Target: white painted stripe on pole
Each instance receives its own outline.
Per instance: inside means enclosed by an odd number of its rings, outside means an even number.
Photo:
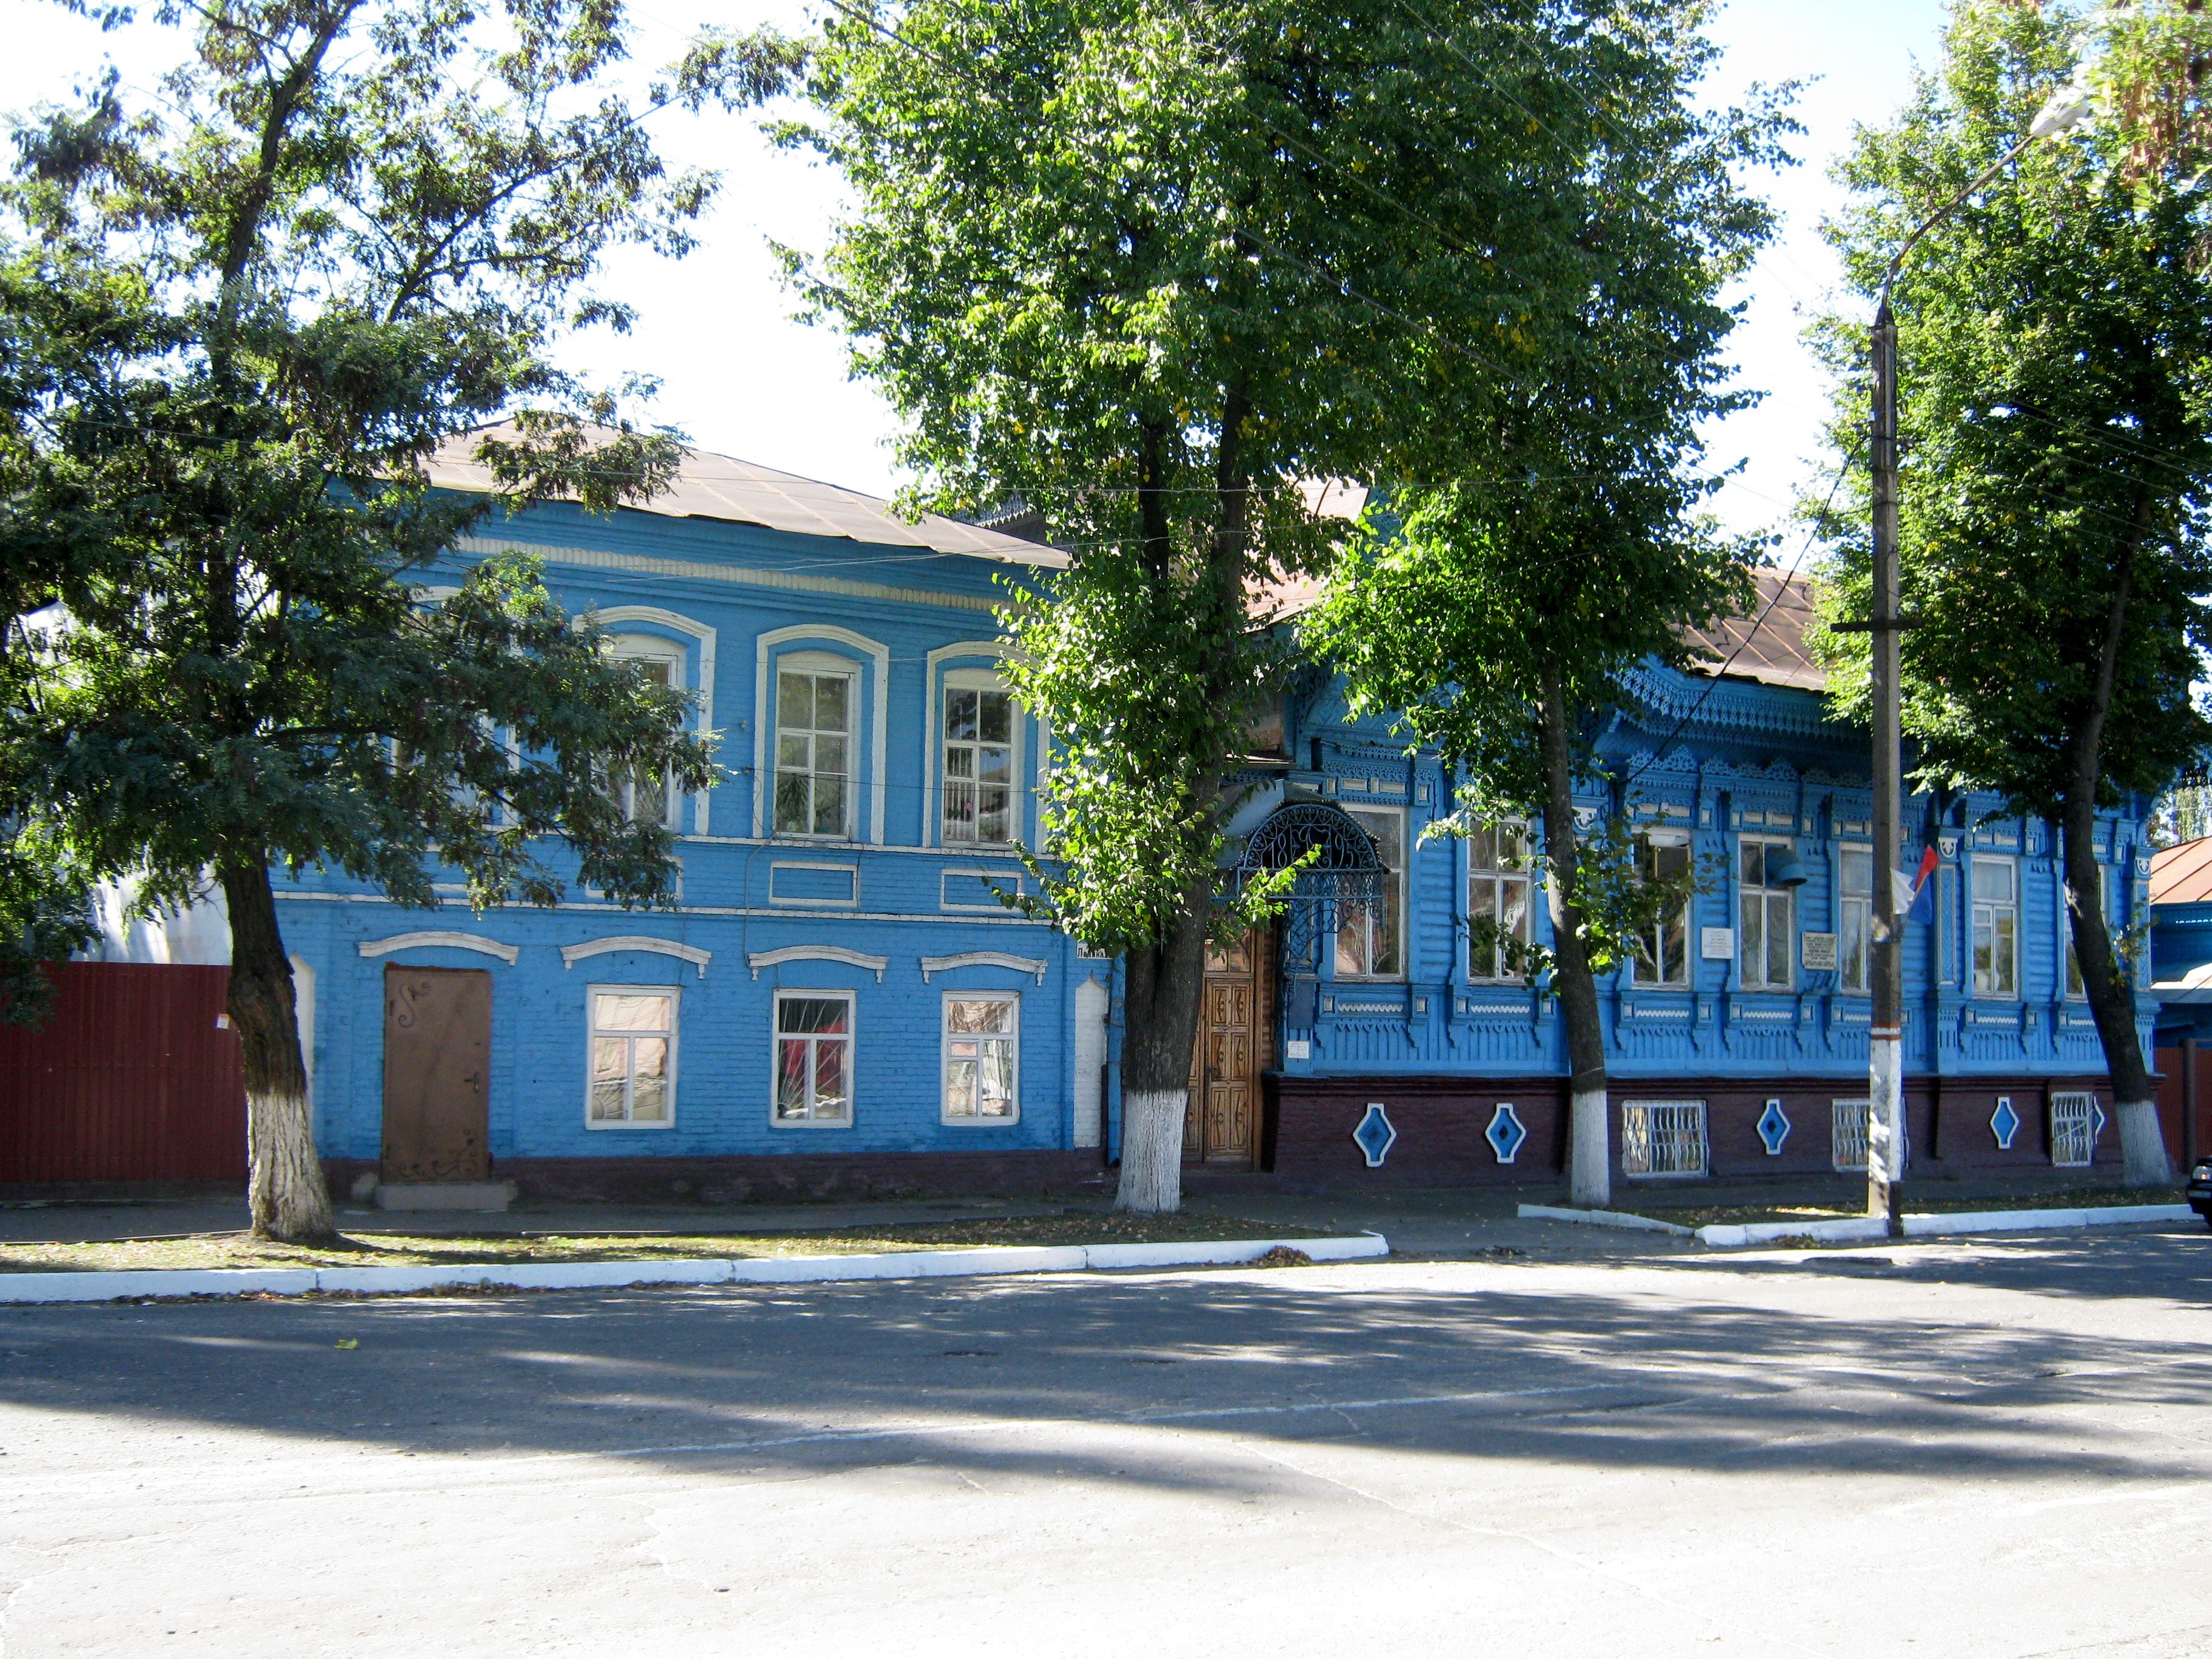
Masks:
[[[793,1284],[1072,1272],[1094,1268],[1230,1265],[1254,1261],[1280,1247],[1299,1251],[1317,1262],[1387,1257],[1388,1240],[1370,1232],[1359,1237],[1095,1246],[1019,1246],[776,1258],[416,1265],[312,1269],[161,1270],[0,1274],[0,1304],[260,1292],[292,1296],[313,1291],[392,1294],[480,1286],[526,1289],[580,1289],[659,1285]]]

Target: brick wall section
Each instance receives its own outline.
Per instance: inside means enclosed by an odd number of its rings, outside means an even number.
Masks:
[[[1424,1187],[1524,1184],[1557,1180],[1563,1171],[1567,1104],[1561,1080],[1554,1076],[1480,1079],[1456,1077],[1320,1079],[1270,1074],[1265,1080],[1262,1167],[1292,1183]],[[1723,1180],[1833,1174],[1831,1138],[1834,1100],[1865,1097],[1864,1077],[1753,1080],[1686,1077],[1669,1079],[1613,1079],[1611,1139],[1618,1167],[1621,1103],[1637,1100],[1705,1100],[1712,1175]],[[2106,1077],[1910,1079],[1905,1102],[1914,1173],[1924,1177],[1950,1174],[2051,1176],[2048,1096],[2059,1091],[2094,1091],[2110,1119],[2114,1100]],[[1383,1103],[1399,1135],[1382,1167],[1370,1170],[1351,1137],[1370,1101]],[[1529,1133],[1513,1165],[1500,1164],[1484,1135],[1500,1102],[1510,1102]],[[1768,1156],[1755,1127],[1769,1098],[1779,1098],[1792,1127],[1779,1156]],[[2009,1152],[1999,1149],[1989,1122],[2000,1096],[2008,1096],[2023,1122]],[[2094,1170],[2110,1174],[2120,1163],[2117,1124],[2109,1121],[2096,1146]]]
[[[524,1200],[551,1203],[711,1204],[942,1196],[1051,1196],[1097,1189],[1103,1176],[1096,1148],[1078,1152],[806,1154],[713,1157],[495,1158],[491,1178],[514,1181]],[[359,1176],[377,1172],[373,1159],[325,1159],[324,1167],[332,1193],[343,1199]]]

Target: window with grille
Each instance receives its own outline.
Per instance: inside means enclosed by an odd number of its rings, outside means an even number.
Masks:
[[[1846,993],[1864,994],[1870,993],[1870,945],[1872,933],[1874,857],[1871,849],[1845,847],[1839,857],[1838,949],[1839,989]]]
[[[2019,929],[2017,861],[2008,859],[1977,857],[1973,861],[1973,988],[1976,994],[2012,997],[2019,994],[2018,933]]]
[[[1871,1102],[1864,1098],[1834,1100],[1832,1106],[1832,1167],[1839,1171],[1865,1172],[1869,1166],[1869,1126]],[[1901,1167],[1910,1164],[1909,1114],[1902,1114],[1901,1127],[1905,1140]]]
[[[590,1069],[587,1126],[593,1128],[666,1127],[672,1123],[674,1072],[675,1014],[679,993],[673,988],[592,987],[588,990]]]
[[[1669,907],[1665,913],[1655,915],[1651,927],[1638,937],[1632,971],[1633,982],[1642,986],[1687,988],[1690,979],[1688,945],[1690,910],[1686,899],[1679,908]],[[1691,851],[1686,836],[1660,838],[1647,836],[1638,840],[1637,854],[1641,877],[1649,882],[1678,879],[1690,869]]]
[[[1739,846],[1740,933],[1738,942],[1739,981],[1746,989],[1789,990],[1794,982],[1795,895],[1790,889],[1770,878],[1769,866],[1791,849],[1788,840],[1744,836]]]
[[[1622,1168],[1625,1175],[1634,1176],[1703,1176],[1709,1171],[1706,1103],[1702,1101],[1666,1102],[1626,1102],[1622,1107]]]
[[[949,1122],[1011,1121],[1018,1114],[1018,996],[1010,994],[956,994],[944,998],[944,1064],[943,1118]]]
[[[1468,836],[1469,860],[1469,979],[1479,981],[1518,980],[1525,975],[1525,956],[1516,963],[1515,945],[1524,953],[1531,940],[1532,883],[1526,825],[1511,823],[1479,828]]]
[[[1403,924],[1404,820],[1401,813],[1389,810],[1351,808],[1348,813],[1375,842],[1384,868],[1379,893],[1372,899],[1348,899],[1339,904],[1335,972],[1340,979],[1403,979]]]
[[[2057,1093],[2051,1097],[2051,1162],[2056,1167],[2086,1168],[2093,1164],[2100,1115],[2094,1095],[2087,1093]]]
[[[775,1087],[773,1121],[781,1127],[848,1127],[852,1121],[854,999],[850,993],[779,991],[775,1003]]]
[[[944,691],[942,818],[942,839],[945,843],[1005,844],[1015,840],[1016,711],[1011,694],[1005,690],[953,682]]]
[[[786,671],[777,675],[776,750],[774,826],[776,833],[842,837],[850,835],[852,676],[842,673]]]

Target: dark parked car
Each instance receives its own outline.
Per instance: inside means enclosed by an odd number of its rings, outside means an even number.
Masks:
[[[2212,1158],[2198,1161],[2191,1170],[2186,1188],[2186,1200],[2197,1213],[2212,1225]]]

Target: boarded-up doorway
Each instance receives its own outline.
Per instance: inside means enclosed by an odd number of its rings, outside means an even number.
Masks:
[[[1269,933],[1255,931],[1230,948],[1209,947],[1194,1051],[1186,1123],[1185,1161],[1252,1166],[1257,1155],[1259,1074],[1267,1060],[1263,1001],[1267,990]]]
[[[386,966],[385,975],[384,1099],[381,1176],[386,1182],[477,1182],[489,1177],[488,1092],[492,977],[488,971]]]

